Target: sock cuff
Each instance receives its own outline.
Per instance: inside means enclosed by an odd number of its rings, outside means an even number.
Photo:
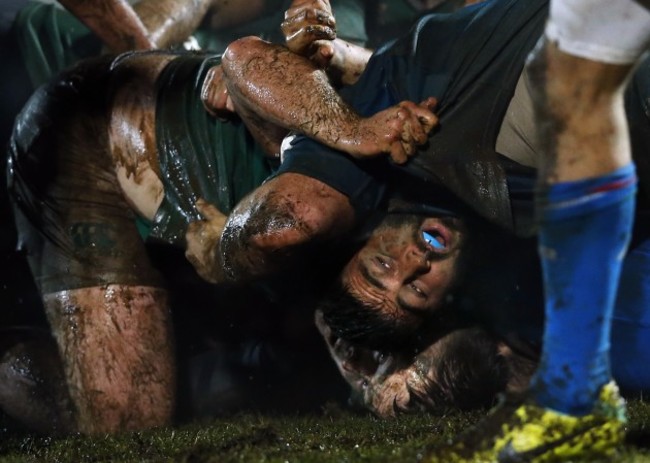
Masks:
[[[631,197],[636,193],[637,181],[635,165],[631,163],[606,175],[577,181],[565,182],[554,184],[541,191],[538,197],[538,208],[541,220],[558,220],[563,218],[588,214],[616,203],[620,203]]]

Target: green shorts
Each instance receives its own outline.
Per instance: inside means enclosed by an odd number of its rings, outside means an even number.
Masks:
[[[240,120],[224,122],[210,115],[204,108],[200,98],[201,87],[206,74],[211,67],[220,63],[220,55],[206,56],[202,54],[180,56],[167,65],[158,79],[158,95],[156,107],[156,137],[165,196],[152,224],[150,237],[174,244],[184,245],[184,236],[188,222],[202,218],[194,206],[199,197],[213,204],[224,213],[228,213],[241,198],[261,184],[271,172],[269,161],[262,149],[254,140]]]

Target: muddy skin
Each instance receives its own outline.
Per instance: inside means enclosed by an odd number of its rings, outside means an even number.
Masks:
[[[344,137],[344,125],[358,123],[360,117],[344,104],[336,91],[330,87],[327,75],[307,61],[300,61],[301,67],[297,71],[291,61],[295,56],[285,48],[265,43],[258,40],[243,39],[235,42],[229,46],[224,55],[223,66],[230,94],[237,108],[249,108],[265,115],[266,119],[280,125],[286,122],[284,115],[289,114],[291,127],[305,133],[321,133],[321,137],[336,141]]]
[[[186,245],[185,256],[192,265],[198,274],[205,280],[212,283],[218,283],[224,280],[222,270],[217,257],[219,253],[221,237],[227,218],[227,216],[222,213],[215,207],[202,199],[198,199],[196,203],[197,208],[204,220],[189,222],[186,234]]]
[[[286,46],[291,52],[308,57],[314,52],[314,41],[319,40],[333,41],[336,37],[336,20],[334,16],[330,5],[328,1],[318,0],[313,0],[309,2],[294,1],[285,13],[285,19],[281,25],[281,29],[286,40]]]
[[[284,273],[306,258],[303,246],[327,239],[335,239],[343,236],[353,227],[354,211],[347,198],[339,192],[317,180],[297,174],[285,173],[267,182],[238,204],[230,215],[222,236],[220,250],[220,260],[226,279],[239,282],[276,275],[281,268]]]
[[[272,271],[278,267],[271,262],[278,258],[291,259],[292,250],[283,248],[283,236],[289,233],[298,237],[305,236],[311,236],[313,230],[309,228],[308,224],[295,214],[296,209],[293,202],[293,198],[286,198],[277,193],[271,193],[266,201],[248,212],[248,220],[241,222],[236,217],[231,217],[227,222],[221,241],[221,254],[228,278],[234,281],[238,281],[246,274],[259,277],[258,270],[260,262],[259,256],[252,252],[256,249],[269,249],[268,254],[261,262]],[[246,250],[237,247],[241,243],[245,243]]]
[[[285,45],[291,52],[307,58],[319,68],[325,70],[334,86],[339,89],[342,85],[351,85],[356,82],[364,70],[373,51],[336,38],[336,21],[328,2],[320,0],[306,2],[294,2],[285,13],[285,19],[280,26],[285,38]]]
[[[45,296],[46,311],[62,357],[66,359],[64,371],[74,405],[75,428],[82,432],[92,434],[142,429],[169,424],[173,408],[174,380],[174,358],[169,315],[166,305],[166,294],[164,290],[148,287],[111,285],[106,287],[88,288],[65,291]]]
[[[143,50],[162,49],[181,44],[196,30],[211,8],[211,14],[218,14],[220,22],[226,26],[249,20],[260,14],[264,0],[254,0],[262,5],[256,8],[249,4],[245,15],[240,12],[240,8],[235,8],[236,0],[141,0],[132,6],[125,0],[112,0],[99,2],[82,0],[64,0],[60,3],[74,14],[91,30],[99,37],[110,52],[120,53],[132,50]]]
[[[378,312],[383,320],[391,320],[393,327],[393,336],[408,336],[424,322],[425,318],[446,306],[446,302],[455,289],[461,275],[458,264],[463,253],[467,230],[462,221],[450,218],[427,218],[416,216],[389,215],[372,233],[366,242],[345,265],[341,273],[341,281],[349,294],[362,304],[366,311]],[[421,236],[427,229],[432,233],[441,233],[445,235],[443,248],[435,250],[425,243]],[[350,324],[353,320],[351,315],[346,321],[339,320],[336,330],[342,327],[341,323]],[[378,330],[379,325],[373,330],[369,324],[368,335]]]
[[[509,348],[477,328],[450,330],[424,349],[406,348],[395,350],[371,350],[336,337],[324,320],[322,313],[317,312],[315,322],[341,374],[351,387],[354,399],[379,417],[388,418],[405,413],[427,412],[440,414],[452,409],[474,409],[491,405],[497,394],[506,390],[513,392],[526,385],[536,365],[512,352]]]
[[[155,82],[158,75],[164,67],[173,57],[171,55],[149,54],[130,56],[122,60],[113,72],[115,85],[118,89],[114,95],[110,113],[109,136],[111,154],[119,183],[129,204],[143,217],[152,220],[164,196],[155,137]]]
[[[303,133],[333,148],[344,151],[357,158],[373,157],[382,154],[389,154],[395,162],[402,163],[415,153],[418,146],[426,143],[428,134],[438,122],[436,116],[431,112],[435,106],[435,99],[429,98],[419,104],[402,102],[368,118],[362,118],[346,105],[332,86],[325,72],[319,69],[310,61],[283,48],[249,36],[231,43],[225,53],[222,64],[229,92],[236,109],[253,112],[274,124]]]
[[[614,65],[595,62],[564,54],[554,44],[542,39],[538,44],[531,59],[527,65],[534,90],[532,96],[538,121],[544,121],[540,128],[542,132],[542,140],[546,140],[545,152],[547,157],[540,168],[539,178],[542,185],[577,180],[582,178],[603,175],[629,162],[629,154],[627,160],[617,159],[625,153],[629,153],[629,141],[614,134],[628,133],[622,101],[623,95],[623,82],[631,69],[631,65]],[[622,153],[613,157],[609,153]],[[572,76],[564,80],[563,76]]]

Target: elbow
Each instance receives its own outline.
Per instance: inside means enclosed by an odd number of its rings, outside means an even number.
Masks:
[[[227,77],[240,76],[244,74],[246,69],[250,62],[264,56],[268,53],[268,47],[270,44],[255,36],[248,36],[236,40],[230,43],[224,52],[222,58],[222,67]]]
[[[255,277],[269,276],[290,270],[309,254],[304,250],[313,245],[317,245],[340,236],[352,227],[354,214],[345,196],[317,180],[299,174],[285,173],[266,182],[239,204],[231,213],[221,236],[220,257],[226,279],[240,281]]]
[[[295,250],[309,244],[315,236],[314,230],[298,218],[290,215],[270,216],[259,210],[250,214],[244,215],[235,213],[231,215],[222,233],[219,252],[224,275],[227,280],[240,283],[253,279],[268,277],[286,269],[294,259],[296,254]]]

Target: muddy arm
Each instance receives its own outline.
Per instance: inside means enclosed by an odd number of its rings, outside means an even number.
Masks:
[[[348,232],[354,224],[354,211],[346,196],[317,180],[296,173],[284,173],[266,182],[238,204],[228,218],[219,244],[218,257],[222,272],[218,279],[237,282],[280,275],[314,255],[306,250],[311,245],[334,240]]]
[[[156,44],[149,36],[147,28],[136,14],[126,0],[106,0],[101,2],[84,0],[60,0],[61,4],[84,23],[92,31],[97,35],[111,52],[118,53],[135,49],[146,49],[155,48]]]
[[[139,50],[165,48],[181,43],[196,29],[214,0],[142,0],[133,7],[125,0],[60,0],[61,4],[84,23],[93,33],[99,37],[110,52],[119,53],[131,50]]]
[[[343,151],[357,158],[372,157],[384,153],[389,154],[395,162],[402,163],[416,152],[416,147],[426,142],[428,134],[437,123],[437,118],[431,111],[435,105],[435,100],[430,98],[419,104],[403,102],[367,118],[362,118],[344,102],[330,83],[326,74],[308,59],[290,52],[286,48],[268,43],[254,37],[250,37],[234,41],[225,52],[222,63],[229,94],[238,113],[245,121],[249,118],[262,119],[272,124],[303,133],[332,148]],[[247,126],[254,130],[254,123]]]
[[[197,207],[204,219],[190,223],[186,235],[186,256],[202,279],[212,283],[236,282],[240,283],[285,275],[305,263],[311,254],[308,249],[311,245],[340,238],[350,230],[354,223],[354,211],[346,196],[317,180],[296,173],[284,173],[266,182],[242,200],[227,218],[213,206],[202,200],[197,201]]]

